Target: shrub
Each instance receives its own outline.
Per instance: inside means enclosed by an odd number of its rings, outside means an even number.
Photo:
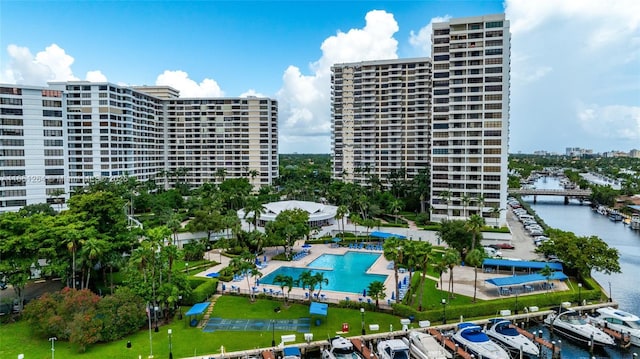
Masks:
[[[217,279],[204,279],[203,283],[197,286],[192,292],[185,300],[185,305],[194,305],[194,304],[206,301],[209,297],[215,293],[217,289],[218,281]]]

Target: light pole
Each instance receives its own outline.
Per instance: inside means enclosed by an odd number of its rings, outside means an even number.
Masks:
[[[180,295],[179,294],[178,299],[179,314],[178,319],[180,319],[181,321],[182,317],[181,308],[181,304],[182,296]]]
[[[187,276],[189,276],[189,266],[188,268],[189,264],[187,263],[185,263],[186,273],[187,271]]]
[[[168,329],[169,348],[169,359],[173,359],[172,350],[172,329]]]
[[[361,329],[362,335],[365,335],[366,333],[364,325],[365,325],[364,320],[365,309],[362,307],[360,308],[361,316]]]
[[[272,320],[272,339],[271,346],[274,347],[275,347],[275,320]]]
[[[55,342],[57,339],[57,337],[51,337],[47,340],[51,341],[51,355],[52,359],[56,358],[55,357]]]
[[[155,327],[154,331],[157,332],[159,331],[158,326],[158,322],[157,313],[159,309],[159,307],[158,306],[154,306],[154,315]]]
[[[443,319],[442,323],[445,324],[446,324],[446,303],[447,305],[446,299],[443,298],[441,301],[441,302],[443,309]]]
[[[515,314],[518,314],[518,291],[515,291]]]
[[[579,294],[578,297],[578,305],[581,305],[582,302],[581,297],[581,293],[582,283],[578,283]]]

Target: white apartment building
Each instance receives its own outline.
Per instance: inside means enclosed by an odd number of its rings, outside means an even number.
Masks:
[[[422,169],[428,168],[430,155],[431,79],[431,61],[427,58],[414,58],[335,64],[332,68],[331,84],[332,116],[332,177],[343,181],[367,184],[370,176],[375,175],[386,185],[389,178],[410,179]]]
[[[465,219],[474,213],[491,218],[493,209],[506,208],[508,151],[510,68],[510,40],[509,23],[503,14],[453,19],[447,22],[434,23],[432,35],[433,75],[433,119],[431,128],[432,146],[431,167],[432,185],[431,190],[432,220],[437,221],[445,219]],[[506,211],[500,211],[498,221],[503,224],[506,220]]]
[[[68,192],[68,183],[65,179],[67,164],[65,153],[66,149],[64,111],[64,92],[41,87],[14,85],[0,85],[0,212],[15,211],[28,204],[48,202],[63,205],[64,199],[62,194]]]
[[[176,98],[165,101],[166,107],[165,125],[168,167],[172,169],[186,169],[190,184],[196,186],[209,182],[220,183],[223,178],[248,178],[254,188],[270,185],[279,173],[277,120],[278,110],[277,101],[266,98],[249,97],[247,98],[219,98],[213,99],[191,98]]]
[[[160,86],[142,87],[129,87],[106,83],[74,81],[50,83],[48,87],[0,85],[0,212],[17,210],[25,205],[45,202],[54,203],[64,202],[71,192],[78,190],[95,178],[116,177],[127,175],[142,181],[155,180],[161,185],[172,186],[177,179],[196,187],[206,182],[219,183],[222,179],[219,173],[224,173],[224,178],[247,177],[255,188],[271,184],[278,174],[277,100],[262,98],[181,99],[175,89]],[[163,175],[167,173],[180,173],[180,177]]]

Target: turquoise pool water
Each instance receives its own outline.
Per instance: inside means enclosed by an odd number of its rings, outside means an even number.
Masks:
[[[369,285],[372,281],[379,281],[383,282],[387,279],[387,275],[366,274],[367,269],[382,255],[378,253],[368,253],[348,251],[343,255],[327,254],[323,254],[313,261],[306,267],[301,268],[291,267],[281,267],[260,279],[260,283],[267,284],[274,284],[273,279],[278,275],[289,275],[296,280],[303,271],[310,270],[314,273],[319,272],[324,273],[324,277],[328,279],[328,285],[323,285],[323,290],[328,290],[355,293],[362,293]]]

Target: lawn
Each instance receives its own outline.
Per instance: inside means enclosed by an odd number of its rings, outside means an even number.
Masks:
[[[159,328],[159,332],[151,331],[153,353],[155,357],[167,358],[169,353],[168,329],[172,328],[172,339],[173,353],[175,358],[208,354],[220,355],[220,348],[223,344],[226,351],[233,351],[271,346],[272,332],[267,328],[258,332],[219,331],[207,334],[200,329],[189,327],[186,316],[182,321],[177,320],[171,324]],[[309,316],[309,305],[293,304],[288,308],[284,306],[282,301],[263,299],[250,303],[247,297],[225,295],[218,299],[211,316],[224,318],[295,319]],[[151,353],[149,334],[149,330],[144,330],[117,342],[90,346],[86,353],[80,354],[68,342],[55,342],[55,355],[61,358],[99,358],[110,359],[147,357]],[[46,338],[34,338],[25,321],[0,325],[0,358],[17,358],[17,354],[24,354],[27,359],[43,359],[51,357],[51,344]],[[322,340],[336,335],[336,331],[340,331],[343,323],[349,323],[350,335],[359,335],[361,331],[361,314],[359,310],[329,307],[327,318],[323,318],[319,327],[312,324],[311,331],[314,335],[314,340]],[[388,314],[365,311],[365,324],[368,332],[368,324],[378,323],[382,331],[386,331],[392,324],[396,330],[400,328],[399,318]],[[275,331],[275,339],[278,344],[281,335],[294,333]],[[303,333],[295,333],[299,342],[303,340]],[[126,349],[126,343],[130,339],[132,347]],[[282,308],[279,313],[273,312],[276,307]]]

